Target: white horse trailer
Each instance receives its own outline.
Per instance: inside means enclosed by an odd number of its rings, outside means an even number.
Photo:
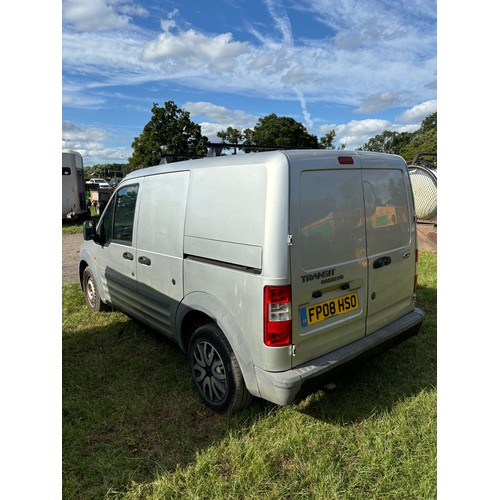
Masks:
[[[79,152],[66,149],[62,151],[62,219],[70,219],[89,214],[85,197],[85,186],[82,155]]]

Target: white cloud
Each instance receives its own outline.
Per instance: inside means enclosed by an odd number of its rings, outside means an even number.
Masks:
[[[312,133],[314,125],[313,121],[307,107],[307,103],[303,93],[298,88],[296,91],[302,109],[304,121],[306,126],[309,130]]]
[[[281,33],[283,39],[283,43],[287,45],[293,45],[293,38],[291,24],[285,8],[280,0],[263,0],[270,13],[276,26]]]
[[[78,151],[82,154],[85,166],[92,165],[98,163],[123,163],[130,156],[132,152],[130,147],[115,147],[111,148],[106,145],[106,141],[111,138],[111,134],[102,128],[82,125],[65,119],[62,124],[62,147]]]
[[[417,122],[421,123],[421,121],[433,113],[437,111],[437,100],[430,100],[412,107],[397,117],[396,116],[396,121],[397,120],[409,123],[410,122]]]
[[[321,136],[332,130],[335,130],[336,136],[335,145],[339,146],[345,143],[348,149],[355,149],[361,147],[365,144],[372,138],[386,130],[388,130],[400,133],[405,132],[413,132],[419,128],[420,124],[405,125],[395,124],[383,119],[368,119],[364,120],[353,120],[345,124],[335,125],[337,124],[323,125],[319,128]]]
[[[217,70],[229,70],[234,66],[236,58],[248,51],[247,43],[232,41],[233,35],[229,32],[210,37],[192,29],[185,31],[178,30],[175,34],[176,23],[173,19],[160,23],[164,31],[154,40],[145,45],[142,56],[145,61],[164,61],[172,63],[176,62],[195,70],[205,66],[212,66]]]
[[[62,124],[63,137],[71,142],[85,143],[88,142],[103,141],[109,138],[109,133],[102,129],[95,127],[87,127],[75,123],[71,121],[64,120]]]
[[[63,44],[62,57],[65,70],[85,75],[96,75],[94,86],[102,87],[120,82],[126,84],[133,84],[138,82],[158,79],[157,70],[154,66],[141,60],[141,54],[145,41],[140,34],[121,32],[104,32],[63,32],[62,40]],[[93,84],[85,83],[80,83],[80,89],[91,88]],[[89,82],[88,77],[81,82]],[[76,86],[76,79],[71,83]]]
[[[62,9],[63,20],[71,24],[79,30],[96,30],[119,29],[128,26],[131,19],[130,15],[135,15],[146,16],[147,12],[143,7],[127,4],[123,5],[123,2],[116,2],[105,0],[86,0],[83,2],[80,0],[64,0]]]
[[[202,135],[204,135],[208,138],[209,142],[219,142],[222,140],[217,136],[217,132],[224,130],[228,127],[225,123],[200,122],[201,129]]]
[[[208,137],[209,141],[214,142],[220,142],[220,138],[216,136],[218,131],[224,130],[230,127],[238,129],[242,131],[247,128],[252,128],[258,120],[257,116],[245,112],[241,110],[233,110],[207,102],[187,102],[181,107],[190,113],[191,119],[197,123],[199,122],[194,118],[200,118],[205,119],[198,124],[201,126],[202,134]]]
[[[240,110],[233,110],[207,102],[187,102],[181,107],[190,113],[191,117],[202,116],[208,120],[217,121],[228,124],[223,127],[224,128],[231,126],[234,128],[246,128],[255,123],[259,118]]]

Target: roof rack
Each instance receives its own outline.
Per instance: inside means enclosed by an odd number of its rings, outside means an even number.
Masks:
[[[232,149],[230,148],[239,149],[264,150],[290,150],[309,149],[313,149],[309,147],[281,146],[266,146],[250,144],[219,143],[208,142],[206,145],[209,149],[207,155],[207,156],[220,156],[223,149]]]
[[[214,157],[221,156],[224,149],[242,149],[259,150],[288,150],[313,149],[309,147],[279,146],[265,146],[249,144],[218,143],[217,143],[206,142],[207,152],[205,155],[195,154],[164,154],[159,164],[172,163],[175,158],[192,159],[208,157]]]

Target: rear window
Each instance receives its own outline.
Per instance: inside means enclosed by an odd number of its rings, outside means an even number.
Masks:
[[[372,255],[385,252],[408,244],[410,237],[410,230],[407,193],[405,187],[403,173],[399,170],[370,170],[363,172],[365,199],[366,206],[368,254]]]
[[[335,263],[345,262],[366,256],[362,184],[360,171],[356,169],[348,170],[334,170],[306,171],[302,172],[300,180],[300,219],[301,235],[300,239],[303,270],[311,270],[325,267]]]

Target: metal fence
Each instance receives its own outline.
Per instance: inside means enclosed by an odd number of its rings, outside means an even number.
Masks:
[[[417,221],[437,223],[437,169],[433,169],[415,165],[409,165],[408,168],[414,197]]]

